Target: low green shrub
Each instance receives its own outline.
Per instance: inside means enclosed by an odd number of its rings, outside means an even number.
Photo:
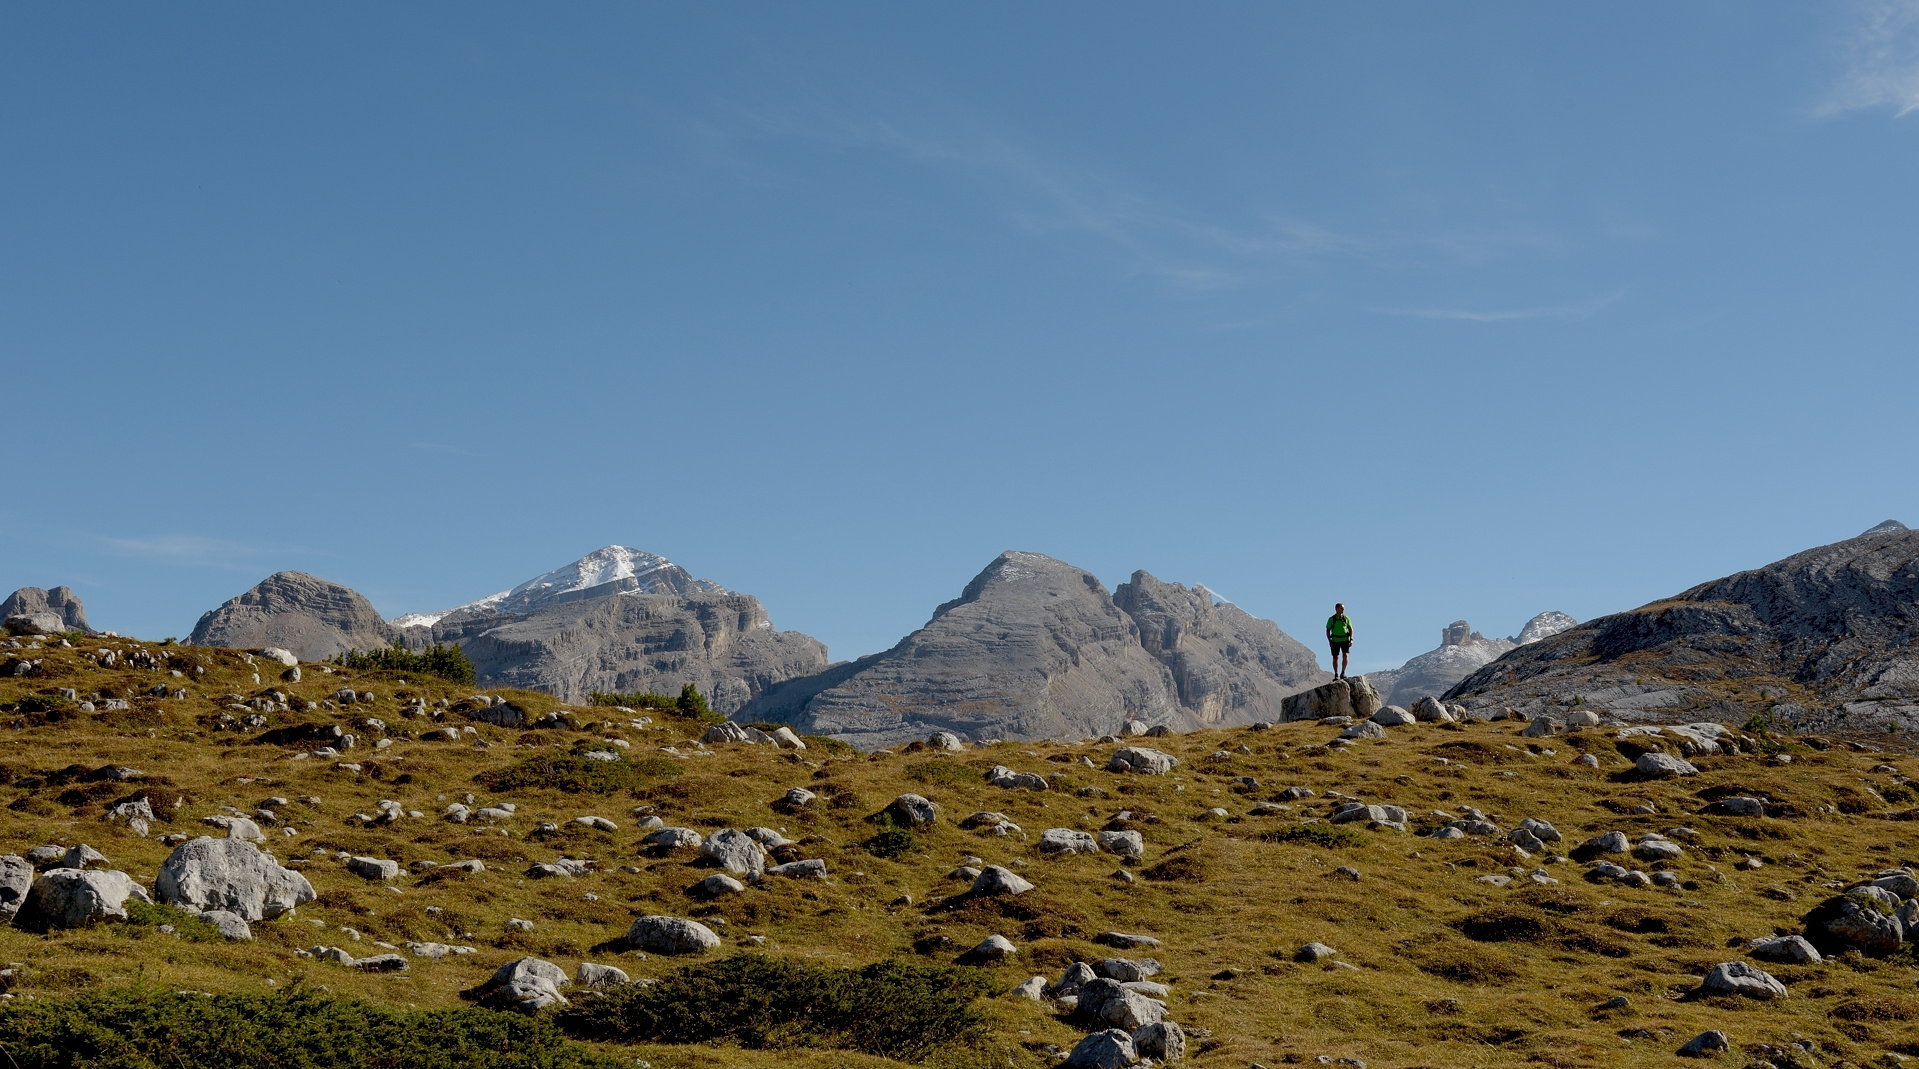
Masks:
[[[1348,826],[1316,823],[1284,826],[1263,831],[1257,836],[1259,840],[1270,843],[1296,843],[1332,849],[1357,846],[1364,842],[1364,835]]]
[[[984,1037],[984,1019],[973,1003],[990,992],[990,981],[974,971],[897,959],[857,969],[832,968],[794,959],[741,955],[721,961],[690,966],[654,985],[619,987],[594,1000],[583,1000],[560,1012],[555,1020],[569,1035],[588,1040],[687,1044],[729,1040],[747,1048],[844,1048],[917,1063],[942,1047],[976,1043]]]
[[[711,724],[724,723],[727,717],[711,709],[694,684],[686,682],[677,698],[651,692],[639,692],[627,694],[594,691],[589,699],[589,704],[610,707],[622,706],[638,710],[642,709]]]
[[[433,675],[457,684],[474,684],[476,677],[473,665],[458,645],[437,643],[417,653],[396,641],[391,647],[383,650],[368,651],[348,650],[329,659],[329,663],[357,670],[378,670],[400,672],[418,675]]]
[[[621,1063],[572,1043],[550,1023],[479,1009],[408,1011],[307,991],[296,985],[283,994],[206,995],[156,990],[149,987],[98,989],[58,998],[9,1001],[0,1011],[0,1044],[10,1069],[155,1069],[159,1067],[218,1067],[230,1069],[612,1069]]]
[[[888,859],[897,859],[917,851],[920,847],[918,839],[911,829],[900,825],[890,813],[882,812],[872,819],[877,827],[876,833],[862,844],[867,851],[877,857]]]
[[[130,897],[125,903],[128,918],[127,925],[129,930],[152,929],[164,925],[172,925],[175,935],[186,941],[209,943],[220,943],[225,941],[217,927],[197,915],[173,906],[143,902]]]
[[[616,791],[639,789],[659,780],[677,777],[685,771],[685,766],[660,756],[638,756],[612,761],[603,761],[572,754],[551,753],[528,758],[513,765],[480,773],[474,777],[475,782],[494,792],[505,792],[528,788],[542,788],[574,793],[608,794]]]

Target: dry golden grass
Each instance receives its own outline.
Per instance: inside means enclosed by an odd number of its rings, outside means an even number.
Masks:
[[[1078,959],[1122,954],[1093,941],[1109,929],[1157,936],[1174,1019],[1211,1033],[1191,1045],[1194,1064],[1233,1066],[1352,1056],[1372,1066],[1661,1065],[1694,1033],[1721,1027],[1736,1047],[1814,1040],[1825,1058],[1869,1063],[1889,1049],[1919,1055],[1914,964],[1848,958],[1817,968],[1769,967],[1792,991],[1773,1004],[1686,998],[1710,965],[1741,956],[1731,943],[1789,929],[1836,884],[1919,859],[1900,774],[1919,767],[1905,755],[1800,747],[1787,768],[1750,756],[1700,758],[1701,776],[1654,784],[1622,781],[1628,762],[1602,730],[1541,743],[1518,737],[1519,723],[1404,727],[1342,755],[1322,749],[1336,730],[1314,725],[1219,730],[1143,741],[1182,759],[1169,777],[1107,774],[1111,744],[1008,743],[951,754],[855,755],[816,747],[796,756],[744,745],[684,759],[685,774],[612,795],[483,791],[475,775],[592,740],[622,738],[635,756],[687,745],[694,726],[676,720],[638,731],[610,709],[573,709],[577,719],[618,726],[527,732],[476,725],[490,747],[406,738],[440,724],[400,717],[398,695],[461,699],[464,688],[304,666],[304,683],[278,683],[279,666],[229,651],[139,644],[176,658],[161,669],[100,669],[81,653],[134,642],[98,638],[76,650],[46,649],[43,676],[0,680],[0,707],[61,687],[124,696],[164,681],[194,692],[187,700],[134,697],[132,711],[42,719],[0,711],[0,850],[87,842],[148,885],[168,851],[159,835],[220,833],[199,823],[223,804],[251,813],[267,795],[319,797],[285,807],[270,844],[321,892],[297,917],[255,925],[251,944],[196,943],[121,924],[42,937],[0,929],[0,959],[22,963],[15,997],[138,981],[194,990],[258,990],[303,976],[332,990],[415,1007],[449,1006],[502,962],[523,954],[617,964],[635,976],[664,974],[682,963],[604,949],[638,914],[667,913],[704,919],[732,946],[853,966],[936,945],[942,961],[997,931],[1022,946],[1020,958],[993,971],[1005,988]],[[1675,868],[1691,885],[1684,892],[1590,885],[1577,862],[1548,865],[1558,885],[1494,887],[1475,878],[1535,868],[1498,842],[1367,832],[1351,847],[1261,841],[1260,833],[1325,815],[1329,790],[1406,808],[1428,829],[1432,810],[1477,806],[1511,827],[1528,815],[1552,821],[1573,845],[1606,830],[1698,829]],[[647,805],[671,825],[777,827],[830,865],[828,882],[768,879],[730,900],[699,904],[684,893],[710,870],[642,849],[634,807]],[[297,701],[324,699],[343,684],[378,693],[378,702],[337,713],[272,713],[270,726],[381,717],[394,744],[376,755],[370,730],[345,758],[367,765],[359,776],[252,740],[265,729],[221,730],[224,696],[282,690]],[[1102,829],[1124,808],[1149,844],[1135,883],[1121,881],[1111,856],[1045,859],[1031,848],[1046,827]],[[1046,1043],[1066,1049],[1083,1034],[1035,1003],[999,997],[989,1007],[1000,1062],[1039,1065]],[[619,1049],[659,1066],[892,1065],[857,1054],[644,1046]],[[323,942],[362,956],[410,940],[472,944],[478,955],[416,961],[402,974],[370,975],[293,956],[294,949]],[[943,816],[908,855],[888,861],[865,851],[873,812],[904,791],[931,797]],[[965,889],[946,875],[969,855],[1018,868],[1039,888],[1011,903],[945,902]],[[484,860],[485,874],[437,881],[406,874],[386,888],[346,872],[334,851],[413,861]],[[147,782],[183,802],[144,839],[103,819],[104,808]],[[1745,821],[1697,815],[1705,792],[1735,786],[1789,804],[1791,816]],[[465,793],[520,806],[503,827],[447,824],[437,813]],[[995,763],[1064,778],[1065,791],[1015,792],[987,786],[981,773]],[[73,766],[130,765],[151,778],[101,791],[48,774]],[[602,871],[577,879],[527,879],[527,865],[564,855],[592,857]],[[956,828],[974,810],[1002,811],[1028,832],[1024,843]],[[354,820],[383,798],[427,814],[379,828]],[[1276,817],[1248,813],[1292,784],[1319,792]],[[821,792],[810,811],[781,813],[771,804],[793,785]],[[1292,960],[1308,940],[1335,946],[1345,967]],[[620,824],[611,834],[565,823],[588,813]],[[1602,757],[1597,772],[1570,763],[1582,750]],[[509,916],[534,921],[531,934],[508,934]],[[1632,1000],[1628,1010],[1597,1009],[1616,994]]]

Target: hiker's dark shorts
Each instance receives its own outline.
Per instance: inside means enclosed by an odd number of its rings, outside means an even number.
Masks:
[[[1345,652],[1349,653],[1351,645],[1351,639],[1344,641],[1330,641],[1331,652],[1335,655]]]

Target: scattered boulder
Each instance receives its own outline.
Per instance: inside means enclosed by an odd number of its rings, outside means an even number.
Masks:
[[[1747,949],[1749,956],[1764,961],[1783,964],[1816,964],[1824,960],[1816,948],[1802,936],[1788,935],[1769,938],[1756,939],[1749,943]]]
[[[1372,720],[1365,720],[1353,724],[1348,727],[1340,734],[1339,738],[1349,740],[1386,738],[1387,732],[1382,725]]]
[[[1126,860],[1138,861],[1144,858],[1144,840],[1141,832],[1130,830],[1109,830],[1099,832],[1097,836],[1097,846],[1099,850],[1119,856]]]
[[[199,837],[177,847],[161,866],[155,884],[156,895],[164,903],[191,908],[197,912],[212,909],[228,910],[251,922],[287,914],[317,896],[305,876],[282,867],[273,856],[242,840]]]
[[[1348,716],[1357,719],[1369,718],[1379,711],[1385,704],[1378,692],[1363,675],[1334,681],[1282,699],[1280,721],[1319,720],[1329,716]]]
[[[988,865],[982,869],[971,885],[971,893],[988,896],[1017,895],[1034,890],[1034,885],[1009,869],[995,865]]]
[[[1311,963],[1337,956],[1340,952],[1320,942],[1309,942],[1303,946],[1295,953],[1294,960],[1302,962]]]
[[[927,746],[932,749],[946,751],[958,751],[963,750],[963,742],[957,734],[946,731],[935,731],[928,738],[926,742]]]
[[[1717,995],[1736,995],[1759,999],[1785,998],[1788,991],[1781,982],[1766,972],[1743,961],[1718,963],[1709,971],[1700,988],[1703,993]]]
[[[1119,982],[1099,977],[1084,984],[1077,993],[1079,1014],[1112,1027],[1126,1030],[1129,1038],[1134,1031],[1165,1019],[1166,1008],[1163,1002],[1127,988]]]
[[[697,830],[683,827],[663,827],[645,836],[642,841],[647,844],[668,850],[698,846],[702,845],[702,837]]]
[[[268,841],[266,835],[253,820],[243,817],[224,815],[216,815],[203,818],[202,823],[207,825],[225,829],[228,838],[255,843]]]
[[[1003,935],[993,934],[988,936],[964,956],[966,960],[976,963],[998,962],[1017,955],[1018,951],[1016,946]]]
[[[1420,698],[1413,703],[1408,710],[1419,722],[1444,723],[1453,721],[1454,717],[1444,704],[1430,694]]]
[[[1038,791],[1045,791],[1049,789],[1049,785],[1045,778],[1037,774],[1017,772],[1003,765],[995,765],[986,774],[987,781],[994,786],[1006,789],[1022,789]]]
[[[933,824],[937,819],[939,809],[933,802],[919,795],[910,793],[897,796],[881,813],[890,817],[898,824],[907,827],[914,827]]]
[[[1762,799],[1746,796],[1730,796],[1714,800],[1700,812],[1707,815],[1739,817],[1762,817],[1764,813],[1764,803]]]
[[[1099,846],[1093,835],[1086,832],[1063,828],[1051,828],[1042,833],[1038,848],[1043,853],[1055,855],[1092,854],[1101,852]]]
[[[720,938],[704,925],[688,919],[648,914],[635,920],[627,933],[628,943],[635,949],[667,955],[701,953],[720,945]]]
[[[1180,763],[1177,758],[1161,751],[1143,747],[1124,747],[1114,753],[1108,763],[1108,772],[1132,772],[1146,774],[1164,774]]]
[[[1066,1069],[1125,1069],[1137,1062],[1138,1054],[1129,1031],[1115,1028],[1094,1033],[1079,1041],[1060,1065]]]
[[[1878,957],[1890,954],[1898,949],[1905,936],[1903,922],[1881,903],[1865,895],[1849,893],[1825,900],[1805,916],[1805,938],[1823,954],[1830,955],[1849,949],[1856,949],[1867,956]]]
[[[827,862],[822,859],[803,859],[772,866],[766,869],[766,874],[793,879],[825,879],[827,875]]]
[[[1169,1020],[1163,1020],[1145,1026],[1133,1033],[1132,1039],[1137,1055],[1142,1058],[1153,1058],[1165,1063],[1176,1062],[1183,1059],[1186,1047],[1184,1030],[1176,1023]]]
[[[1043,1001],[1046,996],[1049,986],[1044,976],[1035,975],[1029,978],[1014,988],[1011,993],[1013,997],[1023,998],[1035,1001]]]
[[[1387,706],[1374,714],[1371,721],[1385,727],[1410,725],[1418,722],[1418,718],[1408,710],[1397,706]]]
[[[50,930],[88,927],[101,922],[128,919],[125,903],[129,898],[151,903],[149,894],[127,874],[117,870],[86,870],[62,867],[49,870],[35,879],[24,900],[12,917],[13,926],[28,932],[43,933]]]
[[[1643,777],[1654,779],[1663,779],[1697,774],[1699,769],[1688,761],[1668,754],[1655,752],[1641,754],[1635,762],[1635,769]]]
[[[482,1007],[531,1015],[549,1006],[568,1004],[559,990],[570,983],[565,971],[555,964],[534,957],[524,957],[504,964],[481,986],[461,994],[475,999]]]
[[[201,913],[201,919],[215,926],[226,939],[238,941],[250,940],[252,937],[250,927],[245,919],[238,914],[227,910],[214,909]]]
[[[722,873],[716,873],[699,882],[694,889],[694,893],[700,897],[707,898],[719,897],[724,895],[742,893],[745,889],[744,884],[730,876]]]
[[[367,857],[353,857],[346,862],[346,867],[349,871],[366,879],[381,881],[396,878],[400,870],[399,862],[392,860]]]
[[[0,857],[0,918],[11,918],[24,902],[34,880],[35,871],[33,865],[21,856],[9,854]]]
[[[1522,737],[1533,738],[1542,738],[1555,736],[1563,732],[1566,727],[1563,723],[1553,718],[1542,715],[1534,719],[1521,733]]]
[[[351,966],[361,971],[370,972],[396,972],[405,971],[410,967],[410,963],[406,957],[396,953],[388,953],[360,959],[350,962]]]
[[[582,987],[594,989],[601,989],[630,983],[630,978],[622,969],[612,966],[582,962],[578,965],[575,975],[575,982]]]
[[[1709,1030],[1698,1035],[1677,1050],[1677,1054],[1682,1057],[1707,1058],[1713,1057],[1730,1050],[1730,1040],[1723,1031]]]
[[[79,844],[66,851],[59,866],[63,868],[84,870],[91,869],[103,870],[112,868],[108,859],[96,849],[87,844]]]
[[[761,845],[745,832],[735,828],[723,828],[708,836],[700,846],[700,855],[718,862],[731,875],[757,881],[765,870],[765,852]]]

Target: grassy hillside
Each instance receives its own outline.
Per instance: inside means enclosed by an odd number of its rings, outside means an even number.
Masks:
[[[1157,936],[1173,1019],[1196,1031],[1188,1060],[1203,1067],[1353,1058],[1370,1065],[1666,1065],[1681,1042],[1710,1027],[1732,1036],[1728,1065],[1746,1065],[1751,1045],[1814,1041],[1819,1065],[1919,1053],[1919,972],[1912,955],[1768,968],[1792,993],[1773,1003],[1690,996],[1703,974],[1748,938],[1787,930],[1836,888],[1889,866],[1919,862],[1912,756],[1852,750],[1842,741],[1770,740],[1788,766],[1760,754],[1698,758],[1699,777],[1634,783],[1609,731],[1524,740],[1518,723],[1399,727],[1342,755],[1322,746],[1338,732],[1315,724],[1215,731],[1143,741],[1182,760],[1167,777],[1105,772],[1114,745],[1002,744],[956,752],[864,756],[821,739],[801,754],[739,744],[697,753],[698,723],[656,713],[650,726],[609,708],[568,708],[541,694],[499,692],[535,716],[560,711],[570,725],[526,731],[470,722],[469,687],[391,673],[302,666],[302,682],[281,682],[281,665],[229,651],[85,638],[77,647],[3,651],[44,661],[34,675],[0,680],[0,852],[87,842],[150,888],[170,833],[222,835],[201,819],[284,795],[269,846],[320,892],[296,917],[255,924],[252,943],[229,943],[176,913],[142,910],[133,922],[41,936],[0,928],[0,957],[14,964],[8,1014],[27,1004],[71,1006],[186,990],[257,998],[287,991],[360,997],[391,1013],[464,1008],[460,994],[518,955],[619,965],[635,977],[675,977],[689,960],[641,956],[610,945],[642,913],[698,917],[724,938],[715,961],[742,951],[821,966],[863,967],[897,958],[943,966],[994,932],[1019,946],[1010,963],[967,970],[981,996],[975,1027],[932,1049],[926,1064],[1039,1066],[1086,1034],[1042,1005],[1005,994],[1027,976],[1118,953],[1094,942],[1109,930]],[[1511,829],[1525,816],[1548,820],[1566,835],[1558,853],[1604,831],[1697,830],[1675,863],[1683,891],[1587,884],[1579,862],[1544,864],[1552,885],[1523,877],[1542,865],[1489,838],[1443,840],[1322,822],[1334,792],[1407,808],[1417,833],[1472,805]],[[636,811],[696,829],[771,825],[829,864],[827,881],[767,879],[734,897],[701,904],[685,892],[708,874],[689,850],[659,857],[642,845]],[[893,1065],[802,1027],[739,1032],[723,1043],[591,1043],[592,1050],[658,1066]],[[1139,829],[1148,853],[1124,881],[1111,855],[1045,858],[1033,848],[1047,827]],[[370,974],[295,956],[294,949],[325,943],[364,957],[411,940],[473,945],[476,955],[414,960],[405,973]],[[974,900],[947,874],[969,856],[1014,867],[1038,887],[1016,899]],[[290,759],[316,745],[259,741],[303,723],[343,725],[360,743],[336,759]],[[903,791],[932,798],[942,815],[932,830],[887,833],[870,818]],[[1777,816],[1747,820],[1697,815],[1707,799],[1734,787],[1782,803]],[[376,698],[338,710],[263,713],[230,707],[279,692],[299,711],[347,686]],[[108,807],[143,792],[161,816],[145,839],[103,818]],[[470,792],[476,803],[515,802],[513,820],[457,825],[438,815]],[[999,790],[983,780],[994,763],[1055,778],[1049,792]],[[400,860],[402,877],[382,884],[348,873],[338,853]],[[976,810],[1000,811],[1026,830],[1024,842],[958,828]],[[529,879],[530,863],[590,857],[599,871],[577,878]],[[481,859],[485,873],[443,879],[404,866]],[[58,690],[128,699],[129,710],[82,712]],[[1309,940],[1337,948],[1339,965],[1294,960]],[[425,816],[369,824],[384,799]],[[413,699],[450,702],[440,720],[403,712]],[[810,808],[776,805],[791,786],[818,793]],[[627,742],[613,766],[574,755]],[[124,783],[87,774],[113,765],[145,773]],[[432,742],[426,732],[472,724],[477,735]],[[587,814],[616,822],[611,833],[572,822]],[[187,698],[147,696],[156,683],[190,692]],[[1288,801],[1280,792],[1297,784],[1316,796]],[[1519,874],[1506,888],[1479,879]]]

